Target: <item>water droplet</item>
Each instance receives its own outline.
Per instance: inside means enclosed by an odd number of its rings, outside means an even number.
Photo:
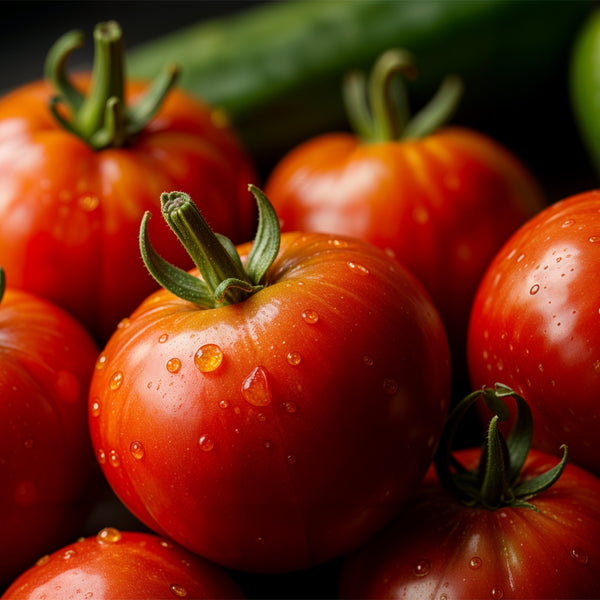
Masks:
[[[113,449],[109,451],[109,462],[112,466],[117,467],[120,465],[120,459],[117,451]]]
[[[228,401],[224,400],[222,400],[219,402],[219,406],[221,409],[225,409],[229,407],[229,405]]]
[[[34,442],[33,438],[28,438],[24,440],[24,446],[25,448],[30,449],[34,447]]]
[[[97,460],[99,464],[104,464],[106,461],[106,456],[104,450],[100,449],[98,449],[96,453]]]
[[[593,369],[595,373],[600,374],[600,360],[596,360],[593,364]]]
[[[184,586],[177,584],[171,584],[170,586],[170,590],[173,595],[179,598],[183,598],[187,596],[188,593],[186,588]]]
[[[430,560],[423,558],[418,561],[413,567],[413,574],[418,577],[422,577],[427,575],[430,573],[431,567]]]
[[[294,352],[289,352],[287,355],[287,362],[291,365],[296,366],[301,363],[302,358],[301,354],[297,352],[293,351]]]
[[[600,242],[600,236],[591,236],[587,239],[589,239],[589,242],[594,243]]]
[[[172,358],[167,361],[166,366],[167,370],[171,373],[176,373],[180,371],[181,367],[181,360],[177,358]]]
[[[364,365],[365,364],[367,366],[372,366],[374,363],[374,359],[369,355],[363,355],[362,360]]]
[[[100,370],[104,368],[107,360],[106,355],[102,354],[97,358],[95,365],[95,370]]]
[[[51,559],[50,555],[46,554],[38,559],[35,564],[38,566],[42,566],[48,563]]]
[[[141,460],[144,456],[145,450],[141,442],[137,441],[133,441],[130,445],[130,452],[133,457],[137,460]]]
[[[473,569],[478,569],[482,566],[482,561],[480,557],[476,556],[472,557],[469,563],[470,568]]]
[[[520,254],[517,258],[517,262],[521,262],[525,257],[525,255],[524,254]]]
[[[271,449],[272,447],[272,442],[269,440],[267,440],[263,442],[263,447],[266,449]]]
[[[206,344],[199,348],[194,357],[194,363],[199,370],[204,373],[215,371],[221,364],[223,360],[223,353],[220,347],[215,344]]]
[[[119,371],[116,371],[111,377],[109,384],[110,389],[114,391],[115,390],[119,389],[123,382],[123,373]]]
[[[212,451],[215,445],[215,442],[213,438],[206,434],[203,434],[199,439],[198,443],[202,451],[207,452]]]
[[[86,212],[91,212],[96,209],[99,205],[100,200],[98,196],[94,194],[86,194],[79,197],[77,201],[78,204],[81,209]]]
[[[297,408],[297,404],[293,401],[287,401],[283,403],[283,406],[286,412],[292,414],[296,412]]]
[[[316,311],[311,309],[307,309],[302,313],[302,317],[305,322],[309,324],[313,324],[317,323],[319,319],[319,315]]]
[[[537,294],[540,288],[539,284],[536,284],[532,285],[529,291],[530,295],[534,295]]]
[[[161,334],[157,341],[162,344],[163,343],[165,343],[168,339],[169,338],[168,334],[165,333]]]
[[[96,536],[96,540],[100,543],[115,543],[120,541],[122,537],[121,533],[118,529],[111,527],[104,527]]]
[[[242,393],[246,401],[255,406],[267,406],[271,401],[271,393],[266,370],[262,367],[258,365],[246,378],[242,384]]]
[[[329,240],[329,243],[338,248],[344,248],[348,247],[348,242],[345,240],[335,239],[331,239],[333,240]]]
[[[346,263],[349,269],[354,273],[365,276],[369,274],[369,270],[367,268],[360,264],[356,263],[352,261],[349,261]]]
[[[263,413],[258,413],[256,417],[257,421],[261,422],[265,422],[267,419],[266,415]]]
[[[589,560],[589,556],[587,552],[582,549],[578,547],[571,548],[570,554],[578,563],[583,564],[587,564]]]
[[[62,554],[62,558],[66,560],[70,559],[70,558],[76,554],[76,551],[73,549],[68,549]]]
[[[160,546],[164,548],[169,549],[173,548],[173,544],[167,540],[161,539],[159,543]]]
[[[291,454],[288,454],[286,458],[287,463],[291,465],[293,465],[295,464],[297,460],[295,455]]]
[[[61,370],[56,374],[55,387],[60,398],[67,403],[74,403],[80,398],[80,386],[75,374],[65,370]]]
[[[95,398],[92,402],[90,406],[90,412],[92,417],[98,417],[100,414],[101,410],[101,406],[100,402],[98,398]]]
[[[118,329],[123,329],[127,328],[130,324],[130,321],[128,317],[125,317],[119,321],[116,327]]]
[[[495,600],[501,600],[504,596],[504,591],[502,587],[500,586],[496,585],[491,589],[490,594],[492,599]]]
[[[389,395],[393,395],[397,392],[399,388],[398,384],[395,380],[390,378],[386,378],[383,382],[383,388],[385,393]]]
[[[566,228],[572,226],[575,222],[576,221],[572,219],[568,219],[564,221],[561,226],[562,228]]]

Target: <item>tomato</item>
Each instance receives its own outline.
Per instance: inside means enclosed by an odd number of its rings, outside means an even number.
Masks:
[[[352,238],[314,233],[290,233],[280,236],[276,215],[261,191],[253,188],[260,206],[258,234],[253,245],[240,245],[233,261],[210,230],[208,238],[200,215],[186,194],[162,194],[163,215],[192,252],[200,246],[211,251],[195,252],[195,263],[204,267],[201,280],[197,271],[169,273],[164,283],[198,288],[200,297],[210,286],[213,305],[204,307],[164,289],[147,298],[113,335],[98,359],[89,394],[90,429],[96,454],[109,483],[126,506],[148,527],[216,563],[242,571],[279,572],[303,569],[332,559],[355,547],[393,517],[422,478],[431,462],[448,408],[450,380],[448,347],[440,317],[417,279],[377,247]],[[145,247],[149,241],[146,219],[142,236],[146,264],[153,273],[164,264]],[[405,453],[410,456],[399,471],[397,464]]]
[[[70,539],[84,520],[88,503],[87,488],[97,474],[87,426],[87,393],[98,350],[87,331],[66,312],[45,300],[23,291],[4,287],[4,271],[1,271],[0,334],[0,467],[0,537],[4,542],[0,551],[0,586],[57,543]]]
[[[48,106],[55,91],[48,81],[37,81],[12,91],[0,100],[0,254],[3,266],[11,276],[12,285],[46,297],[75,315],[103,345],[120,319],[128,315],[156,286],[139,259],[136,238],[143,212],[157,208],[161,192],[176,188],[195,195],[211,225],[239,242],[251,239],[255,224],[254,206],[247,198],[247,184],[255,179],[253,166],[221,114],[177,89],[171,89],[165,100],[144,82],[134,81],[125,83],[117,76],[121,72],[120,31],[116,23],[100,24],[96,30],[96,63],[93,74],[74,77],[68,83],[90,93],[78,97],[83,106],[65,110],[70,88],[65,89],[64,56],[52,79],[64,101],[55,108],[58,120]],[[129,121],[111,137],[103,136],[107,124],[88,118],[102,116],[111,96],[127,102]],[[171,260],[185,261],[188,257],[177,244],[171,244],[167,226],[156,231],[156,242]],[[151,99],[156,113],[149,111],[141,127],[139,106],[147,106]],[[109,56],[113,62],[103,63]]]
[[[40,558],[37,563],[19,576],[2,596],[3,600],[25,600],[77,598],[140,600],[167,598],[243,598],[242,592],[230,576],[220,568],[160,537],[144,532],[131,532],[105,527],[96,536],[84,538]]]
[[[472,498],[466,501],[444,485],[432,466],[412,502],[391,525],[346,559],[340,580],[340,598],[384,598],[462,600],[488,598],[492,600],[515,598],[539,599],[558,598],[598,598],[600,594],[600,568],[598,541],[600,537],[600,479],[574,464],[557,465],[556,457],[535,449],[530,450],[516,480],[498,506],[486,508]],[[537,477],[558,467],[563,469],[552,485],[523,502],[510,496],[520,485],[528,485]],[[454,452],[454,457],[469,471],[474,470],[482,456],[481,448],[467,448]]]
[[[473,306],[468,341],[469,369],[474,387],[501,380],[525,397],[532,409],[536,424],[534,444],[546,452],[556,453],[561,443],[568,444],[573,461],[600,475],[600,454],[595,446],[600,431],[597,398],[600,393],[600,289],[595,283],[600,264],[600,191],[592,190],[562,200],[549,207],[520,228],[497,254],[483,278]]]
[[[394,73],[414,67],[406,56],[391,53],[383,55],[373,71],[371,88],[378,94],[371,98],[374,115],[372,130],[354,118],[354,132],[333,132],[320,135],[300,144],[279,161],[265,183],[265,191],[281,218],[283,230],[321,231],[355,236],[375,244],[397,258],[419,278],[435,302],[444,322],[456,365],[464,363],[464,350],[469,310],[478,283],[487,265],[504,241],[526,220],[545,206],[545,198],[532,173],[509,149],[479,132],[459,126],[441,126],[437,121],[418,131],[420,114],[403,127],[399,115],[407,107],[400,105],[397,114],[378,114],[375,109],[386,101],[393,106],[401,101],[387,88]],[[455,89],[444,85],[445,102],[454,102]],[[356,95],[349,87],[346,91],[350,104]],[[387,120],[390,131],[381,131]]]

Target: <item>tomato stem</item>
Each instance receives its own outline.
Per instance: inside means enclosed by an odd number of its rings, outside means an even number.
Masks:
[[[533,433],[533,420],[530,408],[522,397],[503,384],[496,384],[495,388],[485,388],[472,392],[461,401],[450,414],[436,454],[434,463],[440,482],[449,490],[461,498],[465,504],[495,510],[503,506],[521,506],[537,510],[528,500],[552,486],[564,470],[568,457],[567,447],[562,445],[563,457],[557,465],[545,473],[533,479],[521,480],[520,474],[530,449]],[[472,472],[466,469],[452,456],[452,444],[457,427],[467,411],[479,398],[483,398],[487,406],[494,414],[490,421],[478,468]],[[509,413],[505,400],[509,397],[513,398],[517,407],[515,423],[506,440],[498,427],[498,422],[508,419]]]
[[[146,211],[141,224],[139,241],[142,258],[148,270],[160,285],[177,296],[204,308],[211,308],[240,302],[264,287],[264,276],[279,252],[280,228],[277,215],[268,199],[259,188],[250,184],[249,189],[255,197],[258,207],[258,226],[256,236],[244,265],[233,243],[224,236],[213,232],[190,197],[186,193],[175,191],[161,194],[161,211],[165,220],[187,251],[201,275],[202,279],[169,263],[157,254],[149,240],[148,224],[151,214]]]
[[[417,71],[413,57],[410,53],[397,49],[391,49],[380,55],[373,68],[368,79],[362,71],[354,70],[348,73],[343,82],[343,93],[348,119],[354,131],[365,142],[399,141],[407,139],[420,139],[432,133],[449,120],[456,110],[463,90],[462,81],[454,75],[446,76],[434,97],[417,113],[411,118],[406,87],[398,75],[402,75],[411,79],[416,77]]]
[[[99,150],[109,147],[121,147],[131,143],[154,116],[175,83],[178,73],[176,67],[168,67],[158,76],[138,103],[128,108],[125,101],[124,50],[121,27],[114,20],[97,24],[94,30],[94,59],[89,94],[85,95],[70,81],[66,68],[67,61],[72,52],[83,45],[83,34],[79,31],[68,31],[52,46],[46,58],[45,73],[57,92],[50,100],[49,109],[62,127],[81,138],[93,148]]]

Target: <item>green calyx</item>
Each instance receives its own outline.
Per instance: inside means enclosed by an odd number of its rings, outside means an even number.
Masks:
[[[411,117],[407,95],[406,87],[398,76],[402,75],[413,79],[417,73],[414,59],[410,53],[397,49],[391,49],[381,55],[376,62],[368,78],[362,71],[352,71],[346,75],[343,86],[343,96],[349,121],[354,131],[365,142],[381,142],[423,138],[437,130],[451,118],[457,108],[463,89],[462,82],[458,77],[450,75],[445,78],[436,94],[418,113]]]
[[[51,48],[46,58],[45,69],[46,78],[53,84],[57,94],[51,98],[49,107],[53,115],[62,127],[79,137],[96,150],[112,147],[121,147],[131,143],[158,111],[166,96],[173,86],[178,75],[176,67],[169,67],[155,79],[145,94],[135,105],[127,106],[125,100],[124,52],[122,32],[119,24],[113,21],[98,23],[94,30],[94,61],[89,92],[86,96],[70,81],[66,69],[67,60],[74,50],[83,46],[83,34],[79,31],[71,31],[63,35]]]
[[[562,445],[563,455],[558,464],[546,472],[534,478],[521,480],[521,471],[530,449],[533,433],[533,420],[531,411],[525,400],[511,389],[501,384],[496,384],[495,388],[483,388],[466,396],[450,414],[434,460],[436,471],[442,485],[462,499],[465,504],[492,510],[507,506],[527,508],[537,510],[528,500],[552,486],[562,474],[568,458],[567,446]],[[479,465],[475,470],[466,470],[452,455],[452,443],[458,425],[467,411],[479,398],[483,398],[487,406],[494,414],[490,422]],[[498,427],[498,422],[508,418],[509,414],[505,398],[513,398],[516,403],[516,420],[508,438],[504,438]]]
[[[234,245],[228,238],[212,231],[189,196],[182,192],[162,193],[161,198],[161,212],[166,222],[179,239],[202,276],[202,279],[164,260],[149,243],[148,224],[151,214],[147,211],[142,220],[139,239],[141,255],[147,269],[160,285],[177,296],[204,308],[212,308],[240,302],[264,287],[264,276],[279,252],[280,238],[280,229],[278,217],[269,200],[259,188],[250,184],[249,189],[255,197],[258,207],[258,227],[254,242],[244,265]]]

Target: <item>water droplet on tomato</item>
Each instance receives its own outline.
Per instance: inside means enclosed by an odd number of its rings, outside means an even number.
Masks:
[[[77,552],[73,549],[68,549],[62,554],[62,558],[65,560],[68,560],[73,557],[76,553]]]
[[[595,373],[600,374],[600,360],[596,360],[593,364],[593,369]]]
[[[286,412],[291,414],[296,412],[297,408],[297,404],[293,401],[287,401],[283,403],[283,406]]]
[[[107,360],[106,355],[102,354],[97,358],[95,365],[95,369],[98,370],[102,370],[105,366]]]
[[[111,377],[109,384],[110,389],[114,391],[120,388],[123,382],[123,377],[124,379],[123,373],[119,371],[116,371]]]
[[[346,263],[348,267],[353,273],[365,276],[369,274],[369,269],[364,266],[358,263],[352,262],[354,261],[349,261]]]
[[[504,596],[504,591],[502,587],[500,586],[496,585],[491,589],[490,594],[492,599],[495,600],[501,600]]]
[[[159,336],[158,341],[160,344],[165,343],[168,339],[169,338],[168,334],[164,333]]]
[[[302,317],[305,322],[309,324],[313,324],[317,323],[319,319],[319,315],[318,314],[315,310],[311,309],[306,310],[302,312]]]
[[[529,291],[530,295],[534,295],[537,294],[540,288],[539,284],[536,284],[532,285]]]
[[[348,247],[348,242],[345,240],[335,239],[333,239],[328,242],[332,245],[337,248],[344,248]]]
[[[116,327],[118,329],[122,329],[126,328],[130,325],[130,321],[128,317],[125,317],[119,321]]]
[[[167,361],[166,366],[167,370],[171,373],[176,373],[180,371],[181,367],[181,360],[177,358],[172,358]]]
[[[206,344],[199,348],[194,357],[194,363],[199,370],[204,373],[215,371],[221,364],[223,360],[223,353],[220,347],[215,344]]]
[[[470,559],[469,566],[471,569],[475,569],[475,570],[480,568],[482,564],[482,561],[480,557],[476,556],[475,556]]]
[[[414,575],[418,577],[423,577],[429,574],[431,570],[431,565],[429,559],[423,558],[416,562],[412,570]]]
[[[104,450],[100,449],[99,448],[96,452],[96,454],[97,460],[99,464],[104,464],[106,461],[106,456]]]
[[[108,460],[109,458],[109,463],[114,467],[118,467],[120,464],[120,460],[119,455],[117,451],[113,449],[109,451]]]
[[[591,236],[587,239],[589,239],[589,242],[594,243],[600,242],[600,236]]]
[[[198,443],[202,451],[209,452],[213,450],[215,446],[215,440],[207,434],[203,434],[199,439]]]
[[[572,226],[575,222],[576,221],[572,219],[568,219],[564,221],[561,226],[562,228],[566,228]]]
[[[225,400],[221,400],[219,403],[219,407],[223,409],[225,409],[229,407],[229,403]]]
[[[35,564],[38,566],[42,566],[48,563],[51,559],[50,555],[46,554],[38,559]]]
[[[28,438],[24,440],[23,444],[25,448],[30,449],[34,447],[35,443],[33,438]]]
[[[295,455],[293,454],[289,454],[286,456],[286,460],[288,464],[293,465],[295,464],[297,460]]]
[[[368,355],[363,355],[362,360],[364,365],[365,364],[367,366],[371,366],[374,364],[374,360],[372,356]]]
[[[100,201],[98,196],[94,194],[86,194],[79,197],[77,201],[78,206],[85,212],[91,212],[95,210],[99,205]]]
[[[74,403],[80,398],[80,386],[75,374],[65,370],[59,370],[56,376],[55,383],[56,391],[62,400],[68,403]]]
[[[90,406],[90,412],[92,417],[98,417],[100,414],[101,410],[101,406],[100,402],[98,398],[95,398],[92,402]]]
[[[577,563],[583,564],[587,564],[589,560],[589,556],[587,552],[579,547],[573,547],[570,551],[571,557],[575,559]]]
[[[130,453],[136,460],[140,460],[144,457],[145,451],[144,447],[141,442],[136,440],[130,443]]]
[[[104,527],[96,536],[96,540],[100,543],[115,543],[120,541],[122,537],[121,532],[117,529],[113,527]]]
[[[162,538],[159,542],[159,545],[164,548],[169,549],[173,548],[173,544],[167,540],[163,539]]]
[[[272,398],[266,370],[262,367],[258,365],[246,378],[242,384],[242,394],[246,401],[255,406],[265,406],[270,404]]]
[[[169,589],[171,593],[175,596],[179,598],[183,598],[187,596],[188,593],[186,588],[184,586],[177,584],[171,584]]]
[[[394,379],[390,378],[386,378],[383,382],[383,388],[385,393],[389,395],[393,395],[397,392],[399,388],[398,384]]]
[[[287,354],[287,361],[290,365],[295,366],[296,366],[301,363],[302,357],[299,352],[292,351]]]

